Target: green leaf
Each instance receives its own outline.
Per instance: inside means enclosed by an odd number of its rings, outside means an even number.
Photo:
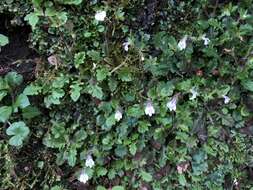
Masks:
[[[33,95],[38,95],[42,88],[43,87],[36,86],[32,84],[29,85],[24,89],[23,94],[28,95],[26,96]]]
[[[157,91],[160,96],[163,97],[167,97],[172,95],[175,87],[174,86],[172,83],[173,82],[169,82],[165,83],[159,83],[157,87]]]
[[[127,111],[128,116],[139,118],[143,115],[144,115],[144,111],[143,110],[139,104],[136,104],[130,107],[129,108]]]
[[[25,108],[30,105],[30,104],[29,100],[27,96],[23,94],[20,94],[17,98],[15,104],[16,107],[20,107],[21,109]]]
[[[111,189],[114,190],[124,190],[126,189],[122,186],[115,186]]]
[[[116,173],[115,169],[111,169],[108,173],[107,177],[108,175],[108,179],[112,180],[113,179],[115,178],[117,173]]]
[[[97,190],[108,190],[104,187],[99,185],[96,189]]]
[[[115,150],[115,154],[119,157],[123,158],[127,153],[127,148],[122,145],[118,145],[116,149]]]
[[[54,186],[49,190],[63,190],[63,188],[57,185],[55,186]]]
[[[4,79],[0,77],[0,90],[9,90],[9,86],[7,81]]]
[[[10,136],[14,136],[10,138],[9,143],[10,145],[17,146],[21,146],[23,142],[23,141],[28,135],[30,131],[29,129],[23,121],[18,121],[20,122],[16,122],[10,125],[6,131],[6,134]]]
[[[151,182],[153,179],[152,175],[151,174],[144,171],[142,171],[141,170],[140,175],[142,179],[143,180],[147,182]]]
[[[74,5],[78,5],[82,3],[82,0],[59,0],[57,1],[63,4],[72,5],[73,4]]]
[[[84,130],[85,129],[81,129],[74,134],[74,139],[73,139],[75,143],[81,142],[82,141],[86,139],[88,135],[87,134]]]
[[[118,81],[110,77],[109,80],[108,84],[111,91],[112,92],[114,92],[116,89],[118,85]]]
[[[167,36],[165,32],[161,32],[157,33],[154,37],[154,42],[155,46],[160,48],[164,53],[165,54],[169,57],[173,55],[174,54],[173,51],[176,51],[177,47],[177,43],[176,39],[172,36]]]
[[[0,46],[4,46],[8,44],[9,42],[8,36],[7,38],[5,35],[0,34]]]
[[[59,105],[61,102],[60,100],[63,96],[64,98],[65,93],[63,89],[60,89],[56,88],[58,89],[53,89],[52,94],[44,98],[44,102],[46,106],[46,107],[50,107],[51,104]]]
[[[76,149],[72,148],[71,148],[67,154],[67,160],[69,165],[73,167],[74,165],[75,167],[77,153]]]
[[[79,66],[83,64],[86,56],[84,55],[86,55],[85,52],[80,52],[76,54],[75,53],[74,61],[75,67],[78,68],[79,68]]]
[[[4,122],[3,123],[7,121],[9,118],[12,112],[12,107],[8,106],[4,106],[0,107],[0,122]]]
[[[183,186],[186,186],[187,182],[185,176],[181,174],[182,175],[179,175],[178,179],[180,184]]]
[[[134,156],[135,155],[137,151],[137,147],[136,144],[131,144],[129,148],[129,150],[132,156],[133,155]]]
[[[171,65],[166,63],[168,62],[166,61],[159,63],[158,62],[157,58],[151,58],[153,59],[149,59],[145,61],[144,70],[149,71],[155,76],[165,76],[167,75],[169,70],[170,70]]]
[[[51,24],[52,27],[59,27],[63,25],[67,22],[68,16],[67,17],[67,12],[61,11],[63,12],[56,12],[56,15],[55,16],[51,16],[50,19],[52,23]]]
[[[52,97],[55,101],[56,99],[56,102],[58,102],[57,99],[58,100],[64,96],[65,94],[64,90],[62,89],[54,89],[52,92]],[[54,102],[53,102],[53,103],[58,104]]]
[[[109,70],[106,68],[100,68],[102,69],[98,69],[96,72],[96,76],[98,81],[103,81],[109,74]]]
[[[206,160],[207,159],[207,155],[205,151],[201,150],[198,151],[193,155],[192,160],[192,167],[194,175],[198,175],[202,174],[208,170],[208,164]]]
[[[146,121],[140,121],[138,127],[138,132],[140,133],[144,133],[148,131],[150,126],[152,125]]]
[[[71,90],[70,93],[71,99],[75,102],[78,100],[81,94],[80,91],[81,93],[82,87],[79,86],[81,85],[77,83],[75,84],[70,86]]]
[[[25,16],[24,20],[27,21],[28,21],[28,22],[32,27],[33,31],[34,30],[39,20],[39,18],[34,11],[33,13],[31,13]]]
[[[53,136],[50,135],[46,136],[43,140],[43,144],[48,147],[53,148],[61,148],[65,147],[65,142],[66,144],[64,137],[54,138]]]
[[[31,119],[36,117],[40,115],[41,113],[37,107],[31,106],[29,106],[23,109],[22,110],[22,116],[26,119]]]
[[[102,99],[103,97],[103,93],[102,88],[96,85],[89,85],[88,88],[88,93],[89,93],[94,97],[99,98],[97,99]]]
[[[0,91],[0,102],[1,102],[3,98],[7,95],[7,92],[5,91]]]
[[[21,146],[23,142],[23,140],[24,139],[20,138],[20,136],[14,136],[9,139],[9,144],[13,146]]]
[[[114,114],[113,114],[106,119],[106,124],[109,128],[114,125],[116,124],[116,122]]]
[[[101,60],[101,56],[99,51],[91,50],[92,51],[88,51],[87,54],[93,61],[99,62]]]
[[[102,167],[100,167],[97,171],[97,175],[98,177],[103,176],[105,176],[107,173],[108,172],[106,168]]]
[[[18,135],[24,137],[26,137],[29,133],[29,129],[23,121],[19,121],[19,122],[12,123],[10,127],[7,129],[6,133],[11,136],[12,135]]]
[[[9,85],[13,87],[16,86],[20,85],[23,81],[23,76],[15,72],[9,72],[5,77],[6,80]]]
[[[124,67],[126,68],[122,68],[119,72],[118,75],[119,79],[121,79],[123,81],[127,82],[132,81],[132,75],[130,71],[130,68]]]
[[[230,86],[228,85],[220,85],[220,87],[216,89],[218,97],[219,96],[226,95],[230,90]]]
[[[242,85],[245,89],[250,91],[253,92],[253,81],[251,80],[245,80],[247,81],[242,81]]]
[[[185,91],[189,91],[192,87],[192,83],[190,79],[186,80],[185,80],[177,84],[177,88],[180,90]]]
[[[63,88],[65,84],[68,84],[69,83],[69,79],[68,76],[64,75],[60,75],[62,76],[59,76],[53,81],[52,86],[55,88]]]
[[[40,5],[43,0],[32,0],[32,2],[35,6],[39,7],[37,6],[41,6]]]

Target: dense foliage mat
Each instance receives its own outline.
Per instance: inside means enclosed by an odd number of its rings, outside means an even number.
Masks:
[[[252,146],[253,122],[253,0],[232,1],[224,0],[82,0],[2,0],[0,5],[0,124],[0,189],[28,189],[59,190],[67,189],[126,190],[131,189],[152,190],[189,189],[193,190],[208,189],[214,190],[253,189],[253,150]]]

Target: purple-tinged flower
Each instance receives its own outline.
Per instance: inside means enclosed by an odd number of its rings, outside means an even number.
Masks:
[[[167,107],[168,107],[170,111],[176,111],[177,102],[178,100],[178,95],[180,94],[177,94],[173,96],[170,100],[170,101],[167,102]]]
[[[145,110],[145,114],[151,117],[154,113],[155,115],[155,110],[151,101],[149,101],[146,103]]]
[[[178,46],[178,47],[180,51],[185,49],[187,45],[187,38],[189,37],[185,36],[179,41]]]
[[[122,111],[119,109],[116,111],[114,116],[116,121],[120,121],[122,118]]]

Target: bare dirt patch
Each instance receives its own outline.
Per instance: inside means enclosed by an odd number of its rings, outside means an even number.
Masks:
[[[0,55],[0,77],[11,71],[15,71],[20,74],[22,74],[25,80],[32,80],[34,77],[34,73],[36,64],[35,62],[37,55],[33,49],[29,48],[29,44],[28,39],[31,32],[31,28],[23,23],[17,23],[13,20],[13,16],[9,14],[0,14],[0,33],[8,37],[9,39],[9,44],[1,48]]]

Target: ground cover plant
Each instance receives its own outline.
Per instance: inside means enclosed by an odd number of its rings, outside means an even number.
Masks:
[[[210,189],[214,190],[253,189],[253,150],[252,146],[253,120],[253,0],[117,0],[1,0],[0,5],[0,190],[21,189],[65,190],[69,189],[108,190],[156,190],[187,189],[195,190]]]

